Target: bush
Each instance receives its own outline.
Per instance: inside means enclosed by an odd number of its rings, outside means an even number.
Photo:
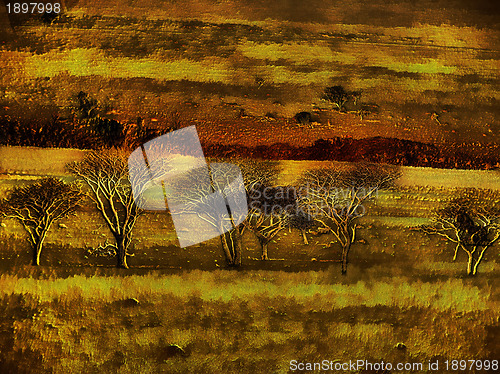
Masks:
[[[342,86],[338,85],[337,86],[327,87],[324,92],[323,99],[331,102],[337,109],[337,110],[342,111],[344,108],[345,103],[349,100],[350,95]]]
[[[294,118],[298,124],[307,125],[309,125],[310,124],[312,120],[312,116],[311,113],[307,112],[298,112],[294,117]]]

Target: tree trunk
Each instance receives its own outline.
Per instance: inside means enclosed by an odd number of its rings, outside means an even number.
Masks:
[[[472,275],[475,276],[477,273],[477,267],[479,263],[477,261],[476,263],[473,267]]]
[[[498,237],[497,237],[487,245],[488,246],[483,247],[482,251],[480,252],[478,257],[475,261],[475,263],[473,267],[473,275],[476,275],[477,271],[477,269],[482,260],[485,253],[489,246],[490,246],[495,243],[498,239]],[[500,237],[500,232],[499,235]]]
[[[221,243],[224,256],[226,261],[226,265],[231,266],[232,266],[234,261],[231,249],[230,248],[227,238],[228,233],[224,233],[220,236],[221,240]]]
[[[116,248],[117,267],[119,268],[128,269],[126,249],[125,246],[125,238],[121,236],[116,236],[117,250]]]
[[[303,244],[308,245],[309,243],[306,235],[306,231],[305,230],[301,230],[302,238],[303,240]]]
[[[269,260],[268,255],[268,242],[264,240],[260,240],[261,248],[261,260]]]
[[[344,276],[346,274],[347,270],[348,257],[348,253],[350,248],[350,244],[347,246],[343,246],[342,251],[342,265],[341,272]]]
[[[237,267],[241,266],[242,260],[242,247],[241,234],[238,227],[225,233],[221,235],[221,240],[223,251],[226,261],[226,265],[233,267]]]
[[[352,243],[350,235],[346,235],[346,241],[342,246],[342,265],[341,272],[344,276],[347,272],[348,256]]]
[[[10,15],[7,11],[6,7],[1,6],[3,7],[0,7],[0,21],[1,27],[0,32],[0,36],[8,40],[14,36],[15,32],[12,26],[11,17],[14,16],[12,13]]]
[[[39,266],[40,262],[40,257],[42,249],[43,243],[42,241],[38,241],[35,245],[34,248],[33,265],[35,266]]]
[[[467,272],[468,275],[475,275],[474,266],[474,259],[472,254],[468,254]]]
[[[348,256],[351,246],[355,239],[356,225],[354,225],[351,227],[348,226],[345,230],[344,235],[346,239],[345,243],[342,244],[342,267],[341,272],[344,276],[347,273]]]
[[[242,236],[238,227],[237,227],[233,230],[233,240],[234,250],[233,248],[234,256],[234,266],[239,267],[241,266],[242,262]]]
[[[40,262],[40,257],[44,241],[46,237],[48,231],[50,227],[50,223],[46,228],[42,230],[41,234],[39,236],[34,233],[32,241],[31,240],[34,250],[33,265],[35,266],[39,266]]]

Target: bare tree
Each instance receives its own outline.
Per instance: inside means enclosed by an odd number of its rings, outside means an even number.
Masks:
[[[128,153],[124,150],[112,148],[89,152],[82,161],[72,163],[67,166],[68,170],[78,178],[86,183],[90,190],[89,196],[95,202],[96,207],[115,239],[115,244],[107,244],[103,249],[110,250],[115,255],[118,267],[128,268],[127,259],[132,242],[132,233],[138,218],[144,212],[134,198],[129,177]],[[168,172],[168,166],[158,167],[152,167],[148,169],[143,169],[137,164],[137,169],[133,174],[136,179],[134,186],[142,185],[145,190],[148,182],[155,179],[161,179],[161,174]],[[159,162],[165,161],[168,165],[168,160],[159,160]]]
[[[352,99],[355,106],[357,106],[358,102],[358,99],[360,102],[362,95],[363,91],[361,90],[357,91],[351,91],[349,94],[349,95]]]
[[[197,243],[220,235],[223,252],[227,266],[241,266],[241,233],[238,227],[239,223],[246,218],[239,216],[241,212],[232,210],[226,198],[233,196],[245,197],[245,190],[240,191],[241,184],[231,184],[240,176],[240,171],[235,165],[222,163],[212,163],[209,168],[204,167],[191,169],[177,177],[170,179],[167,183],[166,188],[176,193],[171,194],[168,204],[174,220],[179,220],[180,224],[188,234],[187,242]],[[247,208],[243,203],[243,209]]]
[[[0,201],[0,214],[5,217],[18,220],[22,225],[28,234],[28,241],[34,250],[33,257],[33,265],[39,265],[41,253],[44,241],[50,228],[53,223],[74,213],[85,195],[81,193],[80,187],[73,183],[69,184],[55,178],[45,178],[26,186],[19,186],[15,187],[11,190],[6,198]]]
[[[454,262],[456,259],[460,249],[467,254],[467,275],[476,275],[478,267],[484,257],[486,251],[498,241],[500,237],[500,207],[498,204],[500,198],[499,193],[489,190],[468,189],[460,192],[460,196],[452,200],[443,208],[435,212],[435,216],[431,225],[425,225],[421,227],[421,230],[429,234],[438,235],[447,239],[455,245],[453,260]]]
[[[314,217],[319,226],[332,233],[342,247],[342,275],[347,271],[348,256],[351,246],[355,239],[356,229],[356,221],[365,214],[365,202],[374,197],[378,190],[390,187],[401,174],[393,167],[383,165],[359,163],[354,165],[347,169],[340,169],[335,167],[314,169],[306,172],[301,179],[301,183],[306,192],[300,194],[301,204],[304,211]]]
[[[299,207],[293,212],[289,222],[290,227],[299,230],[303,240],[303,244],[307,245],[309,244],[307,236],[307,231],[313,229],[315,225],[315,221],[313,217]]]
[[[338,85],[336,86],[328,87],[324,90],[323,99],[329,101],[340,111],[344,109],[344,105],[349,101],[350,95],[342,86]]]
[[[209,166],[210,178],[207,184],[206,172],[205,168],[191,170],[175,180],[169,182],[174,184],[171,188],[179,192],[169,204],[178,207],[182,205],[182,209],[176,209],[175,214],[193,214],[211,227],[215,235],[220,235],[222,248],[227,267],[241,267],[242,259],[242,235],[246,227],[246,224],[237,224],[247,219],[246,215],[242,216],[240,211],[232,210],[226,199],[226,210],[221,210],[216,200],[211,201],[209,197],[216,191],[224,191],[225,196],[247,196],[262,184],[268,183],[277,175],[277,162],[248,160],[232,160],[230,165],[211,158]],[[243,178],[244,192],[238,189],[242,186],[231,183],[241,174]],[[227,230],[228,223],[233,227]],[[180,187],[189,185],[189,189]]]
[[[268,260],[267,250],[269,241],[277,235],[286,225],[286,216],[289,214],[284,211],[280,212],[265,211],[252,204],[255,202],[255,198],[259,196],[259,193],[263,193],[264,188],[276,184],[277,178],[281,170],[279,163],[275,161],[252,160],[236,161],[242,171],[248,202],[248,215],[240,229],[241,233],[246,229],[252,230],[257,237],[261,246],[261,259]],[[286,208],[288,198],[280,198],[275,196],[272,200],[276,203],[276,207]],[[263,195],[256,201],[262,203]],[[268,205],[273,201],[267,201]]]
[[[268,244],[279,232],[288,227],[290,220],[297,208],[297,203],[295,189],[289,186],[279,186],[275,187],[260,185],[249,191],[248,197],[249,209],[248,215],[244,223],[245,227],[255,234],[261,246],[261,260],[268,260]]]

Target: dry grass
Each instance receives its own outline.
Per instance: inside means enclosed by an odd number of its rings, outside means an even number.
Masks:
[[[496,338],[499,328],[498,257],[494,251],[488,254],[476,278],[465,278],[465,266],[460,257],[452,264],[453,245],[397,225],[397,219],[410,211],[417,215],[452,195],[452,190],[423,187],[403,187],[380,196],[369,212],[374,214],[361,222],[357,241],[352,249],[347,276],[341,276],[338,264],[338,249],[328,236],[311,237],[309,246],[301,245],[298,232],[282,232],[270,248],[271,257],[283,260],[264,262],[250,259],[259,255],[256,243],[247,236],[244,241],[244,271],[221,270],[205,271],[199,269],[214,269],[223,260],[216,242],[185,249],[159,245],[162,241],[173,242],[173,231],[166,215],[148,215],[138,224],[136,254],[131,263],[134,267],[126,271],[111,268],[113,262],[84,257],[82,242],[99,240],[98,218],[90,211],[79,212],[73,221],[67,221],[68,229],[54,229],[42,254],[44,265],[37,269],[29,265],[29,247],[20,237],[0,235],[0,263],[4,271],[0,278],[0,372],[13,373],[187,373],[288,373],[290,360],[310,361],[363,359],[389,362],[425,362],[429,360],[497,358],[500,351]],[[171,343],[179,345],[186,354],[178,356],[172,353]],[[4,180],[2,187],[25,181],[21,178]],[[184,268],[199,268],[191,271],[168,268],[174,265]],[[92,235],[81,229],[81,222],[85,222]],[[396,343],[404,343],[406,350],[395,349]],[[10,222],[6,232],[16,232]],[[258,270],[266,267],[275,271]]]
[[[328,271],[305,273],[290,273],[280,272],[272,273],[260,272],[244,273],[236,277],[229,271],[218,271],[210,272],[195,271],[178,275],[162,276],[93,277],[75,276],[64,279],[47,279],[19,278],[14,275],[0,275],[1,292],[5,295],[11,293],[32,294],[44,302],[56,299],[63,295],[70,296],[75,293],[94,301],[105,300],[110,302],[134,297],[150,300],[160,300],[165,294],[183,298],[190,295],[195,295],[205,301],[215,301],[228,302],[235,298],[250,299],[257,297],[273,298],[287,297],[319,309],[335,309],[361,305],[372,307],[379,305],[402,308],[414,307],[425,308],[431,307],[441,311],[452,309],[462,312],[478,310],[483,311],[492,306],[488,302],[490,290],[464,284],[463,280],[455,279],[437,283],[413,282],[405,278],[395,277],[389,282],[368,283],[363,281],[348,285],[340,284],[330,284]]]
[[[486,281],[467,282],[456,280],[429,282],[411,282],[403,278],[369,284],[362,281],[351,285],[331,283],[331,271],[290,274],[269,272],[236,273],[229,271],[204,272],[195,271],[171,276],[85,277],[41,280],[11,276],[0,276],[0,308],[4,317],[0,319],[0,332],[14,329],[16,333],[11,340],[0,334],[0,368],[13,373],[29,369],[34,373],[49,372],[51,367],[54,373],[82,372],[153,373],[158,372],[181,373],[241,373],[288,372],[289,360],[356,359],[372,359],[422,361],[435,357],[485,358],[490,356],[495,348],[490,332],[498,317],[498,303],[492,295],[491,288]],[[185,357],[170,355],[169,344],[177,344],[185,350]],[[400,341],[408,348],[403,353],[393,347]]]
[[[406,169],[401,188],[381,195],[362,222],[345,278],[339,274],[338,247],[329,236],[311,238],[311,246],[303,246],[297,233],[283,233],[271,244],[270,255],[278,261],[260,262],[255,241],[244,239],[244,271],[213,270],[222,256],[215,242],[184,250],[172,246],[175,237],[167,217],[148,215],[137,226],[136,256],[130,260],[133,268],[126,272],[113,269],[113,261],[86,257],[83,247],[103,242],[104,227],[93,212],[85,211],[66,223],[69,228],[52,230],[42,255],[45,267],[29,267],[29,250],[20,228],[10,223],[0,234],[0,373],[286,373],[291,360],[308,361],[365,359],[374,361],[419,362],[438,360],[500,358],[499,268],[497,251],[488,253],[476,279],[465,278],[462,257],[452,264],[453,245],[407,229],[447,198],[456,184],[498,188],[498,173]],[[439,2],[421,8],[397,3],[377,9],[356,0],[346,8],[342,2],[327,9],[324,2],[270,2],[268,6],[256,7],[253,1],[176,0],[131,2],[90,0],[68,12],[69,24],[55,22],[52,26],[29,25],[19,29],[20,43],[0,50],[2,65],[0,114],[4,119],[38,115],[45,106],[47,116],[68,111],[71,96],[82,90],[99,99],[112,101],[116,120],[134,123],[139,115],[149,123],[168,124],[170,113],[179,112],[178,124],[196,124],[203,141],[247,144],[287,142],[303,146],[331,136],[391,136],[428,142],[492,142],[499,139],[494,101],[500,97],[497,84],[497,30],[475,25],[477,13],[451,9]],[[350,90],[363,89],[363,103],[380,105],[379,111],[362,120],[355,115],[330,112],[312,128],[301,128],[289,120],[295,113],[326,104],[318,100],[325,86],[340,83]],[[10,170],[33,172],[32,162],[43,168],[54,157],[38,154],[20,166],[16,151],[9,153]],[[24,182],[20,177],[0,180],[0,197],[11,185]],[[282,177],[287,181],[310,164],[294,164],[291,173]],[[174,356],[169,344],[178,344],[186,355]],[[277,120],[263,119],[266,112],[277,112]],[[240,108],[250,115],[246,118],[237,118]],[[291,15],[284,3],[297,6]],[[403,343],[407,349],[395,349],[396,343]],[[436,111],[439,121],[430,118]]]
[[[460,17],[450,9],[433,9],[434,25],[428,18],[430,9],[409,9],[403,4],[392,5],[412,20],[410,25],[390,26],[391,17],[385,17],[381,25],[371,23],[376,17],[335,10],[339,5],[312,4],[301,12],[304,17],[313,9],[322,20],[304,19],[300,23],[281,19],[283,2],[256,8],[252,2],[168,2],[149,8],[143,3],[130,5],[120,1],[108,2],[104,8],[93,1],[78,6],[50,26],[26,25],[21,31],[20,44],[4,48],[0,53],[5,73],[0,79],[6,116],[16,117],[14,107],[27,100],[49,107],[67,108],[68,97],[82,90],[109,97],[123,121],[133,121],[138,117],[157,118],[173,103],[180,106],[187,101],[198,101],[210,113],[197,119],[212,121],[220,99],[238,103],[249,113],[261,117],[270,111],[291,119],[295,113],[324,105],[319,99],[324,87],[339,83],[351,90],[363,90],[363,103],[378,104],[384,115],[370,115],[375,125],[351,116],[332,116],[329,120],[340,133],[359,137],[391,134],[400,138],[433,141],[470,141],[491,142],[497,140],[495,102],[499,97],[496,81],[497,63],[495,51],[496,29],[453,25]],[[346,24],[332,15],[348,13],[355,18]],[[440,125],[429,117],[434,112],[439,113]],[[257,84],[256,78],[265,80],[263,87]],[[182,111],[190,113],[192,108],[185,106]],[[323,135],[331,129],[321,126]],[[226,130],[235,125],[231,121]],[[276,131],[268,131],[262,138]]]

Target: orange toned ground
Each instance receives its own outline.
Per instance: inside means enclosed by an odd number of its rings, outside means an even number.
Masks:
[[[495,12],[487,4],[449,3],[393,3],[373,2],[368,6],[353,2],[332,5],[319,1],[304,3],[296,1],[267,2],[257,1],[218,2],[206,1],[143,2],[131,5],[123,1],[103,2],[68,2],[67,11],[49,25],[28,17],[21,21],[11,14],[10,21],[17,36],[4,44],[0,52],[0,65],[4,73],[0,79],[1,116],[13,118],[67,113],[72,99],[80,91],[86,92],[113,108],[107,115],[125,121],[136,121],[138,115],[153,126],[175,121],[183,124],[197,124],[202,137],[210,142],[225,142],[251,145],[284,142],[300,145],[331,136],[351,136],[358,138],[380,135],[429,142],[468,142],[493,143],[499,141],[498,36]],[[350,90],[363,90],[362,103],[378,107],[378,111],[362,119],[354,113],[338,114],[320,96],[326,85],[342,85]],[[314,110],[324,108],[313,128],[297,126],[292,118],[297,112]],[[348,111],[359,109],[350,104]],[[268,113],[278,119],[268,119]]]

